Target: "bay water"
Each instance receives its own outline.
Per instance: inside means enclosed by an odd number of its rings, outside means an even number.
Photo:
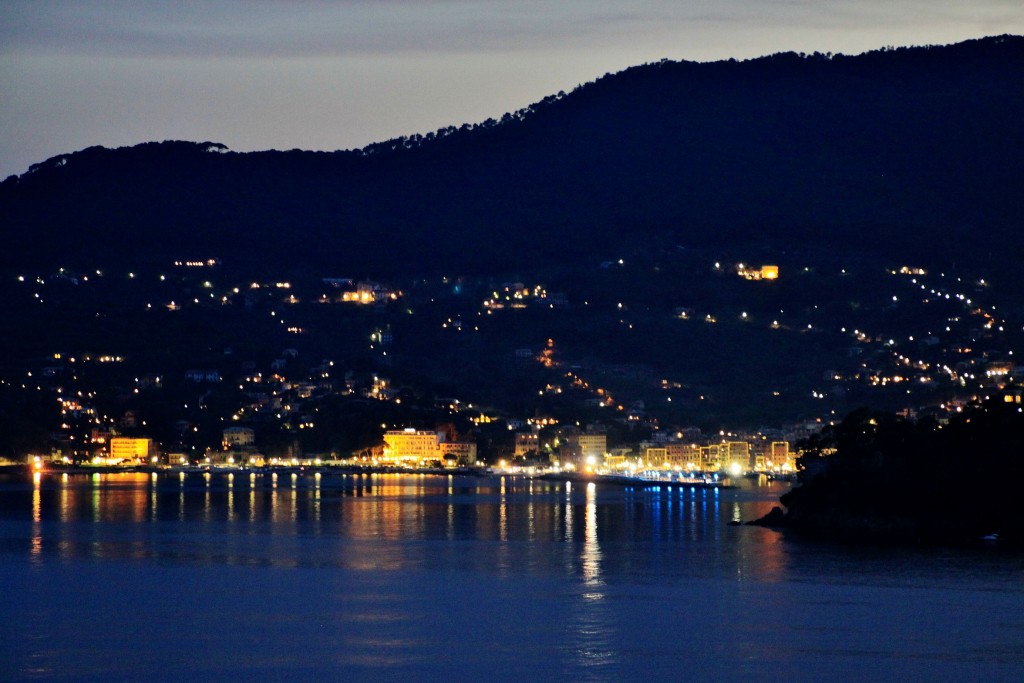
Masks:
[[[748,479],[731,489],[646,489],[540,480],[523,477],[313,473],[16,473],[0,474],[0,680],[395,680],[888,680],[1024,680],[1024,556],[992,547],[949,549],[849,547],[806,540],[769,529],[728,524],[764,515],[789,485]]]

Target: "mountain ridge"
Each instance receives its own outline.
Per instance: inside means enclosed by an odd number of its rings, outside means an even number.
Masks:
[[[153,142],[112,150],[96,146],[54,157],[0,183],[0,216],[10,243],[2,264],[53,259],[54,265],[215,254],[241,261],[372,273],[470,271],[568,258],[602,259],[637,246],[814,241],[838,246],[871,244],[884,254],[918,253],[927,260],[963,257],[963,242],[982,236],[1000,252],[1018,245],[1024,202],[1012,188],[1024,186],[1024,136],[1014,122],[1024,120],[1024,36],[998,36],[949,45],[878,50],[854,56],[782,53],[750,60],[701,63],[664,61],[633,67],[547,98],[497,120],[371,144],[361,150],[232,152],[215,142]],[[923,245],[940,233],[952,244]]]

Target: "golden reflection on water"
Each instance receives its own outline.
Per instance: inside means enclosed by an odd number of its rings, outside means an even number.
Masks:
[[[33,496],[32,500],[33,510],[33,521],[37,523],[41,522],[41,489],[42,473],[37,471],[33,473]]]
[[[617,620],[601,589],[604,583],[601,574],[601,562],[602,558],[598,534],[597,497],[596,483],[587,483],[586,494],[584,536],[581,560],[584,586],[571,612],[569,640],[576,662],[586,670],[599,674],[602,668],[615,665],[619,656],[615,646],[619,639],[616,628]]]
[[[596,586],[601,585],[601,552],[598,538],[596,492],[596,484],[592,482],[587,484],[586,495],[586,520],[582,560],[584,582],[589,586]],[[599,599],[604,597],[597,592],[592,599]]]
[[[59,518],[62,522],[66,522],[70,521],[71,515],[70,516],[69,497],[68,474],[64,473],[61,479],[59,511],[58,509]]]
[[[145,473],[48,475],[33,475],[30,503],[32,557],[44,557],[43,550],[110,555],[146,553],[153,524],[205,522],[209,528],[181,527],[183,534],[198,533],[199,550],[185,548],[186,555],[234,563],[323,562],[358,570],[386,571],[422,567],[426,561],[478,566],[501,576],[551,572],[578,577],[579,598],[588,603],[606,601],[608,576],[623,571],[659,571],[660,563],[675,562],[696,544],[716,544],[718,561],[731,564],[729,573],[739,580],[779,578],[788,571],[788,556],[781,538],[759,530],[727,530],[725,522],[773,503],[767,496],[761,502],[709,490],[619,491],[588,483],[532,481],[512,476],[472,479],[448,475],[444,478],[393,474],[288,477],[293,485],[274,489],[275,473],[179,475]],[[665,541],[664,548],[628,558],[609,552],[608,541],[651,537]],[[325,536],[323,544],[305,545],[302,537]],[[49,525],[43,521],[58,518],[69,525]],[[770,538],[752,543],[736,540]],[[91,519],[97,526],[79,524]]]
[[[313,507],[313,515],[317,530],[318,536],[321,532],[322,512],[321,474],[317,472],[314,478]]]
[[[92,477],[92,515],[94,523],[99,522],[101,517],[100,510],[101,491],[99,487],[100,483],[100,473],[95,473]]]
[[[38,564],[41,558],[43,548],[42,529],[42,504],[41,493],[42,473],[36,470],[33,474],[32,517],[33,522],[31,540],[31,548],[30,552],[34,564]]]
[[[270,504],[270,519],[273,524],[279,524],[281,520],[280,517],[281,512],[279,499],[280,497],[277,492],[277,473],[272,473],[272,491],[269,496]]]

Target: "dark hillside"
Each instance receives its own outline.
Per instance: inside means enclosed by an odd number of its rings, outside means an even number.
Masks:
[[[353,275],[473,271],[571,259],[603,259],[640,245],[731,245],[743,243],[846,245],[927,262],[1007,256],[1024,247],[1019,228],[1024,222],[1024,38],[1003,36],[942,47],[887,49],[852,57],[781,54],[743,62],[664,62],[630,68],[491,122],[375,144],[362,151],[225,153],[212,143],[166,142],[113,150],[96,147],[51,159],[0,185],[0,219],[7,242],[2,263],[83,266],[212,255],[285,267],[297,264]]]

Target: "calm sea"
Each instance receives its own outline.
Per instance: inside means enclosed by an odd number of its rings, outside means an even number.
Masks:
[[[728,521],[758,517],[776,502],[785,485],[746,481],[733,490],[638,490],[501,477],[196,474],[17,475],[0,476],[0,678],[7,680],[399,680],[929,680],[1024,680],[1024,556],[984,548],[967,551],[848,548],[805,542],[768,529],[729,526]]]

